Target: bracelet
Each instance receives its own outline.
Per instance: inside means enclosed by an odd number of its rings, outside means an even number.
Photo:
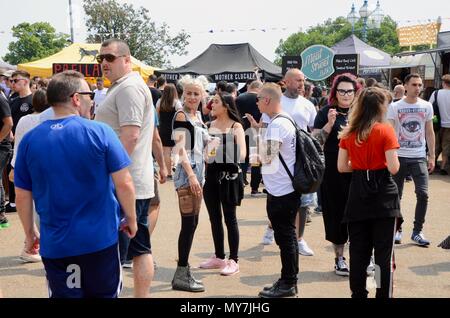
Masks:
[[[196,177],[196,175],[194,174],[192,174],[188,176],[188,180],[189,179],[192,177]]]

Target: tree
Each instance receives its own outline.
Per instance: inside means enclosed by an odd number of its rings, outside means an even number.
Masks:
[[[56,53],[69,44],[68,40],[69,36],[62,33],[56,33],[56,29],[46,22],[38,22],[33,24],[27,23],[22,23],[12,28],[13,36],[19,40],[9,43],[8,50],[10,51],[5,55],[4,60],[14,65],[38,60],[49,56]]]
[[[339,17],[333,21],[329,19],[323,23],[309,29],[305,32],[299,32],[291,35],[284,41],[281,40],[279,45],[275,52],[277,56],[275,63],[281,65],[281,57],[287,55],[294,55],[299,56],[303,50],[312,45],[321,44],[330,47],[334,46],[335,44],[351,35],[352,31],[351,24],[343,17]],[[369,29],[367,33],[368,44],[388,53],[393,54],[401,52],[396,31],[397,25],[393,19],[388,16],[383,19],[380,29]],[[360,20],[355,26],[355,35],[362,39],[362,23]]]
[[[166,24],[158,25],[150,19],[149,10],[143,7],[136,9],[130,4],[120,4],[115,0],[84,0],[83,7],[87,16],[87,20],[86,24],[88,29],[89,35],[87,41],[91,43],[99,43],[107,39],[112,38],[122,39],[127,42],[134,57],[151,65],[157,67],[170,66],[170,61],[167,57],[173,54],[185,55],[188,52],[184,49],[188,44],[189,35],[183,31],[172,37],[169,35],[169,26]]]

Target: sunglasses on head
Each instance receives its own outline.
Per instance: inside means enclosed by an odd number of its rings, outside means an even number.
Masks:
[[[95,94],[94,92],[76,92],[71,95],[69,96],[72,97],[76,94],[83,95],[89,95],[90,99],[93,100],[94,100]]]
[[[123,57],[127,56],[125,55],[116,56],[112,54],[100,54],[102,55],[97,55],[96,59],[99,64],[100,64],[105,60],[110,63],[114,62],[117,58]]]

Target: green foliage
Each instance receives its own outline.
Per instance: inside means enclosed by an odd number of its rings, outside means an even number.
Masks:
[[[27,23],[22,23],[12,28],[13,36],[19,40],[9,43],[8,50],[10,51],[5,55],[4,60],[11,64],[15,65],[23,63],[30,62],[44,58],[56,53],[71,43],[68,42],[69,36],[61,33],[57,34],[55,28],[46,22],[38,22],[33,24]]]
[[[299,56],[303,50],[312,45],[320,44],[329,47],[333,46],[340,41],[346,38],[352,34],[352,27],[345,17],[339,17],[334,20],[329,19],[322,24],[312,27],[305,32],[299,32],[291,35],[284,41],[281,40],[279,45],[275,52],[277,56],[275,63],[281,66],[281,56],[291,55]],[[380,29],[369,29],[367,33],[368,44],[388,53],[392,55],[401,51],[396,31],[397,25],[393,19],[388,16],[383,19]],[[362,39],[362,33],[363,25],[360,20],[355,26],[355,35]]]
[[[157,67],[171,66],[168,56],[174,54],[183,55],[187,54],[185,48],[188,44],[189,35],[183,31],[172,37],[169,33],[169,27],[167,24],[157,25],[151,20],[148,9],[141,7],[137,10],[131,5],[126,3],[122,4],[115,0],[84,0],[83,7],[87,16],[87,20],[86,24],[88,29],[89,35],[87,41],[91,43],[100,43],[110,38],[114,38],[121,39],[127,42],[134,57],[151,65]]]

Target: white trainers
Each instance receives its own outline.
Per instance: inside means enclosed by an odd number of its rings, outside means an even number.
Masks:
[[[375,265],[374,258],[375,257],[371,256],[369,265],[368,266],[366,272],[367,270],[367,276],[374,276],[375,274]]]
[[[314,252],[309,247],[307,243],[304,239],[300,239],[302,240],[298,241],[298,246],[299,254],[303,255],[304,256],[313,256],[314,254]]]
[[[343,276],[349,276],[349,269],[344,257],[338,257],[340,258],[335,258],[335,271],[336,275]]]
[[[29,253],[24,250],[23,250],[20,256],[20,258],[23,262],[28,263],[37,263],[42,261],[41,256],[38,254],[33,254]]]
[[[267,227],[262,241],[263,245],[270,245],[274,243],[274,232],[272,228]]]
[[[401,244],[402,236],[402,232],[400,231],[396,231],[395,238],[395,244]]]

